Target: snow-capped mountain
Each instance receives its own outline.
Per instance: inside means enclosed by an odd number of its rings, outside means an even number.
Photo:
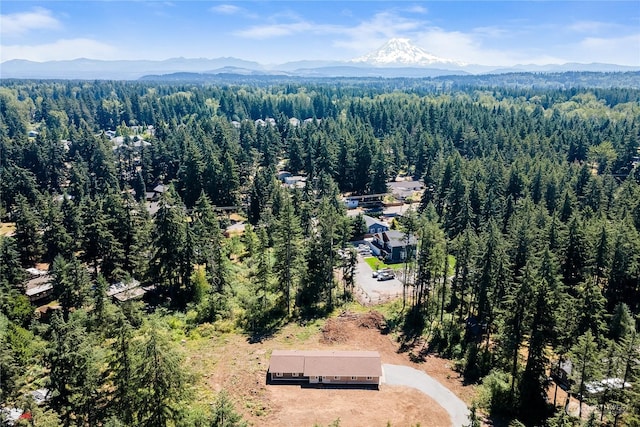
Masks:
[[[365,63],[372,65],[385,66],[397,65],[408,66],[431,66],[436,65],[465,66],[466,64],[455,60],[437,57],[412,44],[409,39],[403,38],[393,38],[388,41],[378,49],[358,58],[354,59],[350,62]]]

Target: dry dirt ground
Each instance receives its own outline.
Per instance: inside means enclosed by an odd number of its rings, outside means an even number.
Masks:
[[[414,389],[382,384],[379,390],[325,389],[304,388],[294,385],[266,385],[266,374],[272,349],[296,349],[377,350],[381,355],[382,363],[407,365],[424,371],[450,389],[465,402],[470,403],[474,395],[474,388],[463,386],[458,376],[450,367],[450,361],[428,356],[423,363],[418,364],[410,361],[408,354],[398,352],[399,346],[394,337],[380,332],[384,327],[384,318],[376,311],[358,314],[348,312],[333,318],[306,326],[288,325],[274,336],[252,344],[243,336],[231,334],[186,342],[189,363],[201,376],[198,397],[204,401],[211,401],[216,392],[225,389],[232,397],[238,410],[255,426],[301,426],[328,425],[339,418],[341,427],[358,426],[386,426],[388,421],[394,427],[419,425],[424,426],[450,426],[449,415],[429,397]]]

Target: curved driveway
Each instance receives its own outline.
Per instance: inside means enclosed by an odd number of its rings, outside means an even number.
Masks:
[[[432,398],[449,413],[453,427],[461,427],[470,424],[468,416],[469,410],[466,404],[448,389],[440,383],[422,371],[407,366],[383,364],[384,382],[391,385],[398,385],[412,387],[424,393]]]

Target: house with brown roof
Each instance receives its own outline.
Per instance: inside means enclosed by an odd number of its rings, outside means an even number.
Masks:
[[[268,373],[268,378],[273,382],[296,382],[312,384],[379,386],[382,374],[381,359],[379,353],[375,351],[312,351],[290,350],[274,350],[271,356]]]

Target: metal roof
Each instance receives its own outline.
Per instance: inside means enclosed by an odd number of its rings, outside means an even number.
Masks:
[[[287,350],[273,350],[269,367],[269,372],[294,373],[300,373],[304,376],[341,376],[378,377],[382,375],[380,354],[375,351],[309,351]]]

